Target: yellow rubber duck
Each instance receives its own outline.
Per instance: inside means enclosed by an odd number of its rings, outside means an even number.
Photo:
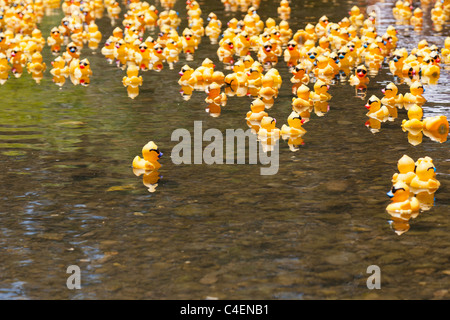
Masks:
[[[294,97],[292,100],[292,109],[301,115],[302,119],[306,121],[309,121],[310,117],[310,111],[311,113],[313,107],[313,103],[311,99],[310,98],[310,94],[311,94],[310,90],[307,86],[302,84],[297,90],[297,98]]]
[[[421,82],[420,81],[416,81],[411,84],[410,88],[410,92],[405,94],[403,100],[405,109],[408,110],[411,105],[416,104],[420,106],[422,106],[427,100],[422,96],[425,91],[423,86]]]
[[[306,73],[306,69],[302,63],[296,65],[292,72],[293,76],[291,77],[290,82],[295,84],[300,83],[306,85],[309,83],[310,79],[309,75]]]
[[[158,170],[161,166],[158,161],[163,155],[159,150],[158,146],[152,141],[150,141],[142,148],[142,152],[143,158],[136,156],[133,160],[132,167],[136,169],[143,169],[149,171]]]
[[[38,85],[43,78],[43,74],[46,69],[46,65],[43,61],[42,55],[38,52],[37,52],[32,55],[32,60],[27,65],[27,69],[28,73],[30,73],[32,77],[36,82]]]
[[[389,111],[387,107],[383,105],[382,107],[381,102],[379,98],[374,95],[372,95],[365,106],[369,111],[366,115],[371,118],[373,118],[383,122],[386,120],[389,115]]]
[[[409,186],[412,180],[416,175],[414,171],[415,171],[415,163],[413,159],[406,155],[403,155],[398,161],[397,165],[399,172],[400,173],[395,173],[392,178],[392,181],[394,184],[398,182],[403,182]]]
[[[66,80],[66,79],[69,75],[69,70],[68,66],[65,65],[65,60],[60,56],[55,59],[55,60],[51,62],[53,68],[49,71],[53,76],[52,81],[57,85],[61,87],[63,86]]]
[[[268,116],[267,112],[265,112],[265,105],[263,101],[261,99],[257,98],[258,99],[253,100],[250,107],[251,107],[251,111],[248,112],[246,116],[246,120],[252,125],[257,125],[259,126],[263,118]]]
[[[274,146],[280,137],[280,129],[276,128],[276,119],[269,116],[264,116],[261,121],[261,127],[258,132],[258,140],[261,142],[264,152],[273,151]]]
[[[278,90],[274,87],[274,83],[273,78],[269,75],[265,74],[262,78],[262,86],[258,94],[266,106],[267,110],[273,106],[274,102],[274,98],[276,98],[278,94]]]
[[[417,175],[411,180],[410,187],[411,185],[411,190],[415,193],[426,191],[433,193],[439,188],[440,182],[435,178],[436,174],[436,169],[431,158],[429,156],[424,158],[419,158],[416,163],[415,174]]]
[[[11,70],[11,66],[9,64],[6,56],[4,53],[0,53],[0,84],[2,85],[8,80],[9,76],[9,71]]]
[[[209,37],[211,44],[217,44],[218,39],[221,33],[222,22],[221,24],[221,22],[213,12],[211,12],[208,16],[207,20],[209,21],[208,24],[205,29],[205,35]]]
[[[47,43],[50,47],[51,45],[51,50],[53,54],[57,54],[60,53],[61,49],[61,45],[63,44],[64,38],[61,34],[59,28],[55,27],[53,28],[52,28],[50,32],[50,36],[47,39]]]
[[[319,79],[318,79],[314,85],[314,91],[311,91],[310,95],[310,99],[313,101],[328,101],[331,99],[331,95],[328,93],[329,85],[328,85],[323,81]]]
[[[300,59],[300,52],[298,51],[297,44],[294,40],[292,40],[287,43],[287,47],[284,52],[284,60],[287,64],[288,67],[292,67],[298,64],[298,63]]]
[[[422,123],[423,125],[423,133],[428,137],[434,141],[442,143],[446,142],[448,137],[449,131],[449,123],[446,116],[441,115],[441,116],[428,117],[424,119]]]
[[[410,189],[406,183],[400,181],[400,182],[395,183],[391,190],[387,194],[391,199],[392,203],[388,205],[386,209],[388,212],[405,213],[411,213],[418,212],[420,208],[419,201],[414,197],[410,197]]]
[[[226,105],[227,101],[227,97],[225,93],[221,93],[221,86],[213,81],[206,89],[206,92],[208,95],[204,102],[206,102],[210,104],[213,103],[217,105],[224,106]]]
[[[288,125],[284,124],[281,128],[280,134],[281,133],[283,139],[285,140],[289,138],[296,138],[301,137],[307,132],[302,126],[305,121],[302,118],[296,111],[292,111],[287,120],[288,121]]]
[[[132,99],[139,95],[139,86],[141,86],[143,82],[142,76],[138,76],[139,70],[139,68],[134,64],[130,64],[127,69],[127,76],[123,77],[122,84],[127,88],[128,96]]]
[[[367,73],[367,68],[363,65],[361,65],[356,68],[355,73],[354,75],[351,75],[349,81],[350,85],[360,87],[366,87],[370,81],[370,80]]]
[[[92,72],[90,68],[90,64],[88,59],[79,60],[77,59],[73,59],[69,66],[69,72],[70,78],[73,84],[76,85],[80,84],[84,86],[88,86],[90,83],[90,77],[92,74]]]

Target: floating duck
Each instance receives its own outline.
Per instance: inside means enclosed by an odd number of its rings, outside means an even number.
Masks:
[[[314,70],[314,74],[317,79],[321,76],[332,77],[335,75],[335,71],[333,67],[329,64],[329,60],[327,56],[322,55],[316,58],[316,65]]]
[[[415,173],[416,175],[411,181],[410,185],[412,192],[416,193],[424,191],[427,191],[431,193],[435,192],[439,187],[440,183],[435,177],[436,173],[436,169],[431,158],[429,156],[424,158],[419,158],[416,163]]]
[[[69,70],[68,66],[65,65],[65,60],[60,56],[55,59],[55,60],[51,62],[53,68],[49,71],[53,76],[52,81],[57,85],[61,87],[63,86],[66,80],[66,79],[69,75]]]
[[[449,131],[449,123],[446,116],[441,115],[441,116],[428,117],[424,119],[422,123],[423,125],[423,133],[432,140],[438,142],[442,143],[446,142],[448,137]]]
[[[293,40],[292,40],[287,43],[287,47],[284,52],[284,61],[287,63],[288,67],[292,67],[298,64],[298,63],[300,59],[300,53],[297,48],[297,43]]]
[[[383,105],[382,107],[381,102],[379,98],[378,98],[374,95],[372,95],[365,106],[369,111],[366,115],[371,118],[373,118],[383,122],[387,120],[387,118],[389,115],[389,111],[387,107]]]
[[[289,1],[285,0],[281,0],[280,3],[279,7],[277,9],[278,14],[281,20],[288,20],[290,17],[291,9],[289,5]]]
[[[410,189],[406,183],[400,181],[395,183],[391,190],[387,194],[391,199],[392,203],[388,205],[386,209],[388,212],[411,213],[419,211],[420,207],[419,201],[414,197],[410,198]]]
[[[410,93],[406,93],[404,96],[403,100],[405,109],[408,110],[411,105],[416,104],[420,106],[422,106],[427,100],[423,97],[423,93],[425,92],[424,88],[421,82],[420,81],[416,81],[411,84],[410,89]]]
[[[276,143],[280,137],[280,129],[276,128],[276,121],[273,117],[266,116],[261,119],[261,127],[258,132],[258,139],[261,143],[264,152],[272,151]]]
[[[142,148],[142,152],[143,158],[136,156],[133,160],[132,167],[136,169],[143,169],[149,171],[158,170],[161,166],[158,161],[163,155],[159,150],[158,146],[152,141],[150,141]]]
[[[364,18],[364,16],[360,11],[359,7],[355,6],[353,6],[349,12],[349,16],[350,15],[349,19],[352,24],[353,25],[358,28],[363,26]]]
[[[225,40],[220,46],[217,51],[217,53],[219,60],[223,62],[225,64],[233,64],[234,62],[233,57],[235,53],[233,41],[230,39]]]
[[[98,30],[98,26],[92,21],[88,26],[88,30],[84,35],[84,37],[88,43],[88,47],[93,51],[97,50],[97,49],[102,38],[102,33]]]
[[[262,78],[262,86],[258,94],[259,96],[266,106],[267,110],[273,106],[274,102],[274,98],[276,98],[278,94],[278,90],[274,86],[274,82],[273,78],[269,75],[265,74]]]
[[[7,55],[9,63],[13,66],[11,70],[15,77],[18,78],[22,75],[23,71],[23,68],[27,62],[27,59],[20,48],[16,46],[16,47],[7,50]]]
[[[422,28],[423,22],[423,10],[420,8],[416,8],[413,13],[413,15],[410,20],[410,24],[414,27],[415,30],[419,30]]]
[[[300,114],[302,118],[305,122],[310,120],[310,113],[311,112],[313,107],[313,103],[311,99],[310,98],[310,94],[311,94],[310,90],[306,85],[302,84],[297,90],[297,98],[293,98],[292,101],[292,105],[293,111],[295,111]]]
[[[213,12],[211,12],[208,16],[207,20],[209,21],[208,24],[205,29],[205,35],[209,37],[211,44],[217,44],[217,42],[221,32],[222,23],[221,22]]]
[[[314,85],[314,92],[310,92],[310,99],[314,101],[327,101],[331,99],[331,95],[328,93],[329,85],[328,85],[323,81],[319,79],[318,79]]]
[[[282,127],[280,132],[283,137],[283,139],[292,138],[302,137],[306,132],[306,131],[302,126],[305,121],[302,118],[296,111],[292,111],[288,118],[288,125],[284,124]]]
[[[53,54],[57,54],[60,53],[61,49],[61,45],[63,44],[64,38],[61,34],[59,28],[55,27],[51,29],[50,37],[47,38],[47,43],[50,47],[51,45],[51,50]]]
[[[293,68],[292,73],[293,75],[290,80],[292,83],[297,84],[299,83],[307,85],[309,83],[310,79],[309,75],[306,73],[306,69],[302,63],[295,65],[295,68]]]
[[[206,102],[210,104],[214,103],[214,104],[222,106],[225,106],[227,102],[227,97],[225,93],[221,93],[221,86],[213,81],[206,89],[206,92],[208,95],[204,102]]]
[[[276,65],[278,61],[278,57],[275,51],[274,50],[274,46],[272,41],[266,41],[259,49],[257,56],[258,56],[258,60],[263,64],[274,66]]]
[[[250,127],[255,129],[255,133],[259,132],[260,123],[263,118],[268,116],[267,112],[265,112],[265,105],[263,101],[261,99],[257,98],[257,99],[253,100],[250,106],[251,107],[251,111],[247,112],[246,119]]]
[[[76,85],[80,84],[84,86],[88,86],[90,83],[90,77],[92,73],[88,59],[79,60],[77,59],[73,59],[69,66],[70,74],[69,72],[70,78],[71,80],[74,85]]]
[[[43,60],[42,56],[39,52],[35,52],[32,57],[31,62],[28,63],[27,66],[28,73],[31,73],[32,77],[36,82],[38,85],[43,78],[43,74],[46,69],[46,64],[41,60]]]
[[[404,132],[408,132],[408,139],[409,143],[413,145],[417,145],[422,142],[423,132],[422,134],[423,128],[423,124],[421,120],[423,115],[423,111],[421,107],[415,104],[408,108],[408,116],[409,120],[404,119],[402,122],[402,129]]]
[[[409,186],[411,182],[411,181],[416,175],[414,171],[415,169],[415,163],[413,159],[406,155],[403,155],[398,161],[397,165],[399,172],[400,173],[395,173],[392,178],[392,181],[394,184],[398,182],[403,182]]]
[[[349,80],[350,85],[358,87],[366,87],[370,80],[367,74],[367,70],[365,66],[361,65],[356,68],[355,73],[354,75],[351,75]]]
[[[141,86],[143,82],[142,76],[138,76],[139,70],[139,68],[134,64],[130,64],[127,69],[127,76],[123,77],[122,84],[127,88],[128,96],[132,99],[139,95],[139,86]]]
[[[329,19],[325,15],[321,17],[315,27],[315,31],[316,35],[320,38],[326,35],[327,30],[327,26],[329,22]]]
[[[182,41],[183,51],[186,55],[186,57],[187,61],[191,61],[193,60],[193,56],[198,45],[193,33],[189,28],[185,28],[182,34],[183,38]]]

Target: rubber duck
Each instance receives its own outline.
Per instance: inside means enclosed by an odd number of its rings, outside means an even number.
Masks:
[[[205,91],[208,95],[204,102],[206,102],[210,104],[214,103],[214,104],[222,106],[222,107],[226,105],[227,101],[227,97],[225,93],[221,93],[221,86],[214,82],[207,87]]]
[[[217,42],[221,32],[222,23],[221,22],[213,12],[211,12],[208,16],[207,20],[209,21],[208,24],[205,29],[205,35],[209,37],[211,44],[217,44]]]
[[[195,70],[188,66],[189,65],[184,65],[179,72],[180,78],[178,82],[181,86],[195,86],[197,82],[197,79],[193,74]]]
[[[391,111],[391,109],[398,108],[403,108],[403,96],[402,94],[398,94],[398,88],[393,82],[389,82],[383,90],[382,88],[382,94],[383,92],[384,96],[381,100],[382,104],[387,106],[391,113],[391,117],[395,115]]]
[[[399,159],[397,163],[397,168],[398,166],[399,173],[395,173],[392,178],[392,181],[394,184],[398,182],[403,182],[409,186],[412,180],[416,175],[414,171],[415,169],[415,163],[413,159],[406,155],[404,155]]]
[[[141,42],[143,43],[139,43],[138,50],[134,52],[133,53],[133,60],[136,65],[139,66],[140,69],[146,71],[153,67],[151,65],[150,67],[151,59],[151,54],[152,50],[149,49],[147,43],[145,42]],[[167,59],[166,55],[165,56]]]
[[[313,101],[328,101],[331,99],[331,95],[328,92],[329,86],[325,82],[320,79],[318,79],[314,85],[314,92],[310,92],[310,99]]]
[[[282,45],[286,45],[292,37],[293,33],[292,29],[290,28],[289,24],[286,20],[282,20],[279,25],[280,39]]]
[[[420,207],[419,201],[414,197],[410,197],[410,189],[406,183],[400,181],[395,183],[391,190],[387,194],[391,199],[392,203],[387,206],[386,211],[390,212],[411,213],[419,211]]]
[[[218,48],[217,53],[219,60],[221,61],[225,64],[233,64],[234,62],[233,57],[235,53],[233,40],[229,39],[228,39]]]
[[[368,84],[370,80],[367,74],[367,70],[365,66],[361,65],[356,68],[355,73],[354,75],[351,75],[349,80],[350,85],[360,87],[366,87]]]
[[[274,102],[274,98],[276,98],[278,94],[278,91],[274,85],[274,81],[272,77],[271,76],[266,74],[262,78],[262,86],[258,94],[259,96],[266,106],[267,109],[269,109],[273,106]]]
[[[313,107],[313,103],[311,99],[310,98],[310,94],[311,94],[310,90],[306,85],[302,84],[297,90],[297,98],[294,97],[292,100],[292,109],[301,115],[302,119],[306,121],[305,122],[309,121],[310,117],[310,111],[311,113]]]
[[[250,37],[248,33],[244,30],[235,36],[232,40],[233,44],[233,48],[236,54],[240,57],[244,57],[250,54]]]
[[[27,62],[27,59],[20,48],[21,47],[15,47],[7,50],[7,55],[9,63],[13,66],[11,70],[13,74],[16,78],[18,78],[22,75],[23,71],[23,68]]]
[[[64,59],[60,56],[55,59],[55,60],[51,62],[53,68],[49,71],[53,76],[52,81],[57,85],[61,87],[63,86],[66,80],[66,79],[69,75],[69,68],[64,64],[66,63]]]
[[[197,43],[197,47],[201,42],[202,38],[205,34],[205,31],[203,25],[203,20],[199,18],[195,18],[197,19],[193,19],[189,26],[189,27],[193,33],[194,36]]]
[[[408,110],[411,105],[416,104],[420,106],[422,106],[427,100],[422,96],[424,92],[425,91],[421,82],[420,81],[416,81],[411,84],[410,88],[410,92],[405,94],[403,100],[405,109]]]
[[[337,52],[338,54],[339,62],[339,66],[340,70],[345,70],[349,68],[352,65],[351,54],[349,54],[349,49],[345,46],[344,46]]]
[[[403,69],[404,61],[407,56],[408,55],[406,50],[395,50],[393,54],[392,60],[390,60],[389,65],[390,71],[394,74],[399,74]]]
[[[77,46],[72,42],[70,42],[67,46],[66,50],[63,54],[62,56],[68,65],[74,59],[79,59],[80,55],[80,52]]]
[[[69,66],[70,74],[69,72],[70,78],[71,80],[74,85],[76,85],[80,84],[84,86],[88,86],[90,83],[90,77],[92,73],[88,59],[78,60],[79,59],[76,59],[72,60]]]
[[[264,44],[258,51],[258,60],[263,64],[269,65],[273,66],[277,64],[278,60],[278,57],[273,50],[273,46],[272,42],[268,41],[264,43]]]
[[[335,75],[335,71],[331,65],[329,65],[329,60],[326,56],[322,55],[317,57],[316,61],[316,65],[314,69],[314,74],[317,79],[321,76],[331,77]]]
[[[387,107],[383,105],[382,107],[381,102],[379,98],[378,98],[374,95],[372,95],[365,106],[369,111],[366,115],[371,118],[373,118],[382,121],[382,122],[386,120],[389,115],[389,111]]]
[[[163,50],[163,55],[165,59],[169,65],[170,70],[174,70],[174,64],[178,62],[179,60],[179,51],[177,42],[171,39],[170,39],[166,42],[166,46]]]
[[[55,27],[51,29],[50,35],[47,39],[47,43],[50,47],[51,45],[51,50],[53,54],[57,54],[60,53],[61,49],[61,46],[64,40],[64,38],[61,34],[59,28]]]
[[[304,121],[300,115],[300,114],[295,111],[292,111],[287,120],[288,121],[288,125],[284,124],[281,128],[280,132],[284,141],[288,138],[294,138],[301,137],[307,132],[302,126],[305,121]]]
[[[309,75],[306,73],[306,69],[302,63],[295,65],[295,67],[292,71],[293,76],[291,77],[290,81],[295,84],[299,83],[307,85],[309,83],[310,79]]]
[[[288,20],[290,17],[291,9],[289,5],[289,1],[285,0],[281,0],[280,3],[279,7],[277,9],[278,14],[281,20]]]
[[[258,139],[261,143],[264,152],[272,151],[276,143],[280,137],[280,129],[276,128],[276,119],[268,116],[264,116],[261,121],[261,126],[258,132]]]
[[[420,67],[419,75],[426,78],[429,83],[431,79],[432,84],[436,84],[440,76],[440,68],[439,66],[435,64],[435,59],[433,59],[431,55],[427,55],[423,60],[423,62]]]
[[[136,156],[133,160],[132,167],[136,169],[143,169],[149,171],[158,170],[161,166],[158,161],[163,155],[159,150],[158,146],[152,141],[150,141],[142,148],[142,152],[143,158]]]
[[[186,55],[186,57],[187,61],[191,61],[193,60],[193,56],[197,47],[197,43],[192,31],[188,28],[185,28],[182,34],[183,37],[182,42],[183,47],[183,51]]]
[[[122,80],[123,85],[127,88],[128,96],[132,99],[133,99],[139,95],[139,86],[141,86],[143,82],[142,76],[138,75],[139,71],[139,67],[134,64],[129,64],[127,70],[127,76],[124,76]]]
[[[42,56],[39,52],[35,52],[32,57],[31,62],[30,61],[27,65],[28,74],[29,72],[38,85],[43,78],[43,74],[46,69],[46,64],[41,60],[43,60]]]
[[[329,22],[329,21],[328,17],[324,15],[324,16],[321,17],[315,27],[315,32],[319,38],[320,38],[326,35],[327,30],[327,26]]]
[[[5,54],[0,52],[0,84],[2,85],[8,80],[9,76],[9,71],[11,70],[11,66],[9,65],[8,60]]]
[[[88,30],[85,34],[85,36],[84,36],[88,43],[88,47],[93,51],[97,50],[97,49],[102,38],[102,33],[98,30],[98,26],[92,21],[88,26]]]
[[[330,44],[329,38],[324,36],[319,39],[319,46],[317,47],[316,48],[318,52],[319,55],[323,54],[327,54],[331,53]]]
[[[421,107],[415,104],[408,108],[408,116],[409,120],[404,119],[402,122],[402,129],[404,132],[408,132],[408,139],[409,143],[413,145],[417,145],[422,142],[423,132],[422,134],[423,128],[423,123],[421,120],[423,115],[423,111]]]
[[[442,143],[446,142],[448,137],[449,131],[449,123],[446,116],[441,115],[441,116],[428,117],[424,119],[422,123],[423,125],[423,133],[432,140],[438,142]]]
[[[118,1],[113,1],[110,6],[107,6],[107,12],[109,17],[111,21],[111,25],[114,26],[119,18],[119,14],[121,13],[121,9]]]
[[[251,61],[247,61],[247,63],[244,58],[242,61],[243,67],[245,71],[246,77],[245,82],[241,81],[239,81],[241,86],[242,85],[247,85],[253,88],[258,88],[258,92],[262,84],[262,74],[261,70],[257,67],[253,67],[253,63],[249,68],[248,66]]]
[[[431,158],[429,156],[424,158],[419,158],[416,163],[415,172],[416,176],[412,179],[410,185],[412,192],[416,193],[424,191],[427,191],[431,193],[435,192],[439,187],[440,183],[435,177],[436,173],[436,169]]]
[[[299,63],[300,57],[300,52],[298,51],[297,44],[294,40],[292,40],[287,43],[287,47],[284,52],[284,61],[287,63],[288,67],[292,67],[297,65]]]
[[[413,13],[413,15],[410,20],[410,24],[414,27],[415,30],[419,30],[422,28],[423,22],[423,10],[420,8],[416,8]]]
[[[271,69],[267,71],[266,76],[270,76],[273,80],[275,88],[279,89],[281,86],[282,82],[282,78],[279,72],[276,68],[271,68]]]
[[[355,6],[353,6],[349,12],[350,17],[349,18],[349,19],[352,24],[353,25],[357,27],[357,28],[362,27],[364,20],[364,16],[360,11],[359,7]]]
[[[447,19],[446,15],[443,9],[442,3],[439,1],[437,1],[433,9],[431,9],[431,19],[435,25],[443,25]]]
[[[268,116],[267,112],[265,112],[265,105],[263,101],[261,99],[257,98],[258,99],[253,100],[250,105],[251,111],[247,112],[246,119],[250,127],[256,126],[255,131],[259,131],[260,123],[263,118]]]
[[[32,35],[31,40],[35,43],[37,47],[39,52],[41,52],[46,42],[46,41],[42,35],[42,32],[38,29],[37,28],[32,31]]]
[[[296,32],[293,37],[293,41],[294,40],[298,43],[300,43],[304,44],[307,40],[311,40],[315,42],[317,41],[317,37],[318,37],[315,31],[315,26],[309,23],[305,26],[305,29],[301,29]]]

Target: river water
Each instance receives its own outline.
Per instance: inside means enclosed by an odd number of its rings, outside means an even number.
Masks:
[[[248,129],[244,118],[252,100],[248,97],[230,97],[220,116],[212,118],[205,110],[205,93],[196,91],[188,102],[179,94],[178,71],[186,63],[196,68],[208,56],[226,73],[216,54],[217,47],[204,38],[193,61],[187,63],[183,55],[174,70],[142,73],[144,81],[137,99],[131,100],[122,84],[123,71],[109,64],[101,54],[92,55],[87,48],[82,54],[90,59],[93,75],[89,87],[74,86],[69,82],[60,90],[52,81],[48,70],[39,86],[26,74],[1,86],[0,141],[1,184],[0,201],[0,299],[414,299],[450,298],[450,237],[449,142],[439,143],[424,137],[421,144],[412,146],[401,128],[401,120],[407,118],[405,110],[399,110],[399,119],[382,123],[379,133],[368,131],[365,103],[372,94],[382,97],[380,90],[394,78],[385,64],[370,81],[366,99],[356,98],[354,87],[338,83],[331,86],[330,111],[322,117],[313,114],[306,125],[305,145],[291,153],[285,141],[280,144],[280,166],[277,175],[260,176],[261,165],[173,165],[169,155],[177,142],[171,141],[171,132],[181,127],[193,132],[194,121],[202,121],[203,129]],[[392,175],[397,171],[397,162],[404,153],[415,159],[426,156],[433,157],[441,187],[436,193],[434,207],[409,221],[410,229],[399,237],[386,210]],[[363,8],[374,3],[362,1],[299,1],[292,4],[291,27],[294,31],[326,14],[331,21],[338,22],[355,3]],[[150,139],[155,141],[164,155],[161,159],[160,180],[155,192],[151,194],[131,169],[132,159]],[[443,69],[437,86],[426,86],[424,116],[450,115],[450,71]],[[429,8],[425,12],[424,29],[419,33],[406,26],[396,26],[399,32],[399,47],[413,48],[423,38],[442,47],[449,30],[448,24],[440,33],[432,30]],[[291,85],[287,66],[282,61],[276,66],[284,80],[270,113],[281,127],[291,112]],[[224,24],[233,17],[243,18],[242,12],[225,12],[220,1],[199,1],[204,17],[213,10]],[[395,21],[392,15],[393,0],[379,3],[379,34]],[[66,286],[68,265],[78,265],[81,271],[81,290],[69,290]],[[366,285],[370,264],[381,268],[381,290],[369,290]],[[258,13],[263,20],[276,15],[273,1],[262,1]],[[46,17],[40,26],[45,37],[62,17],[58,15]],[[106,16],[98,22],[104,41],[113,29]],[[175,8],[183,19],[186,15],[185,1],[178,1]],[[43,57],[48,66],[53,58],[46,46]],[[401,83],[399,90],[404,94],[409,88]]]

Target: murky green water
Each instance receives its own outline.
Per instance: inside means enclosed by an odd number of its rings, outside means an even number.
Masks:
[[[205,93],[196,92],[188,102],[178,93],[178,70],[186,62],[183,57],[175,69],[143,73],[144,83],[136,100],[129,99],[121,82],[124,72],[108,64],[101,54],[93,55],[87,49],[82,53],[91,61],[93,76],[89,87],[74,87],[69,81],[61,90],[53,84],[48,70],[39,86],[26,74],[1,86],[0,143],[1,180],[0,209],[0,299],[204,299],[208,297],[223,299],[341,299],[366,298],[411,299],[449,298],[450,270],[449,176],[450,172],[449,142],[439,144],[425,137],[420,145],[413,147],[399,126],[407,111],[399,110],[399,119],[383,123],[379,133],[373,134],[366,128],[365,101],[355,97],[354,88],[345,83],[331,86],[330,111],[323,117],[313,116],[306,125],[305,145],[296,153],[291,152],[285,142],[280,143],[280,171],[274,176],[260,176],[260,165],[173,165],[169,153],[176,143],[171,141],[171,133],[178,128],[193,130],[194,121],[203,121],[203,129],[248,129],[244,118],[252,99],[231,97],[217,119],[205,112]],[[391,228],[386,210],[392,174],[397,171],[396,163],[404,153],[415,159],[425,156],[433,157],[441,185],[437,192],[434,207],[410,221],[410,230],[399,237]],[[304,1],[292,5],[291,27],[294,31],[326,14],[331,21],[339,21],[354,4],[366,6],[365,1]],[[156,141],[164,155],[160,172],[163,177],[154,193],[150,193],[131,169],[131,160],[150,139]],[[450,114],[449,70],[443,70],[438,85],[426,87],[425,116]],[[426,10],[423,34],[418,34],[404,26],[399,26],[399,45],[412,49],[422,37],[442,47],[448,28],[437,34],[432,30]],[[270,114],[283,124],[291,111],[291,88],[287,67],[281,62],[277,65],[284,82]],[[190,66],[195,67],[208,56],[222,69],[216,55],[217,46],[212,46],[205,37]],[[385,65],[370,83],[367,94],[381,96],[380,90],[393,78]],[[224,23],[234,16],[241,18],[242,13],[225,13],[219,1],[200,1],[204,15],[213,10]],[[81,290],[68,290],[66,269],[70,264],[81,267]],[[367,290],[368,265],[378,265],[381,269],[381,290]],[[380,3],[382,11],[380,32],[394,22],[390,3]],[[263,20],[274,15],[273,1],[263,1],[258,12]],[[41,26],[44,36],[62,17],[47,17]],[[105,39],[113,30],[106,16],[98,23]],[[179,0],[175,8],[185,17],[185,2]],[[46,46],[44,58],[48,65],[52,59]],[[408,86],[400,85],[400,92],[405,93]]]

